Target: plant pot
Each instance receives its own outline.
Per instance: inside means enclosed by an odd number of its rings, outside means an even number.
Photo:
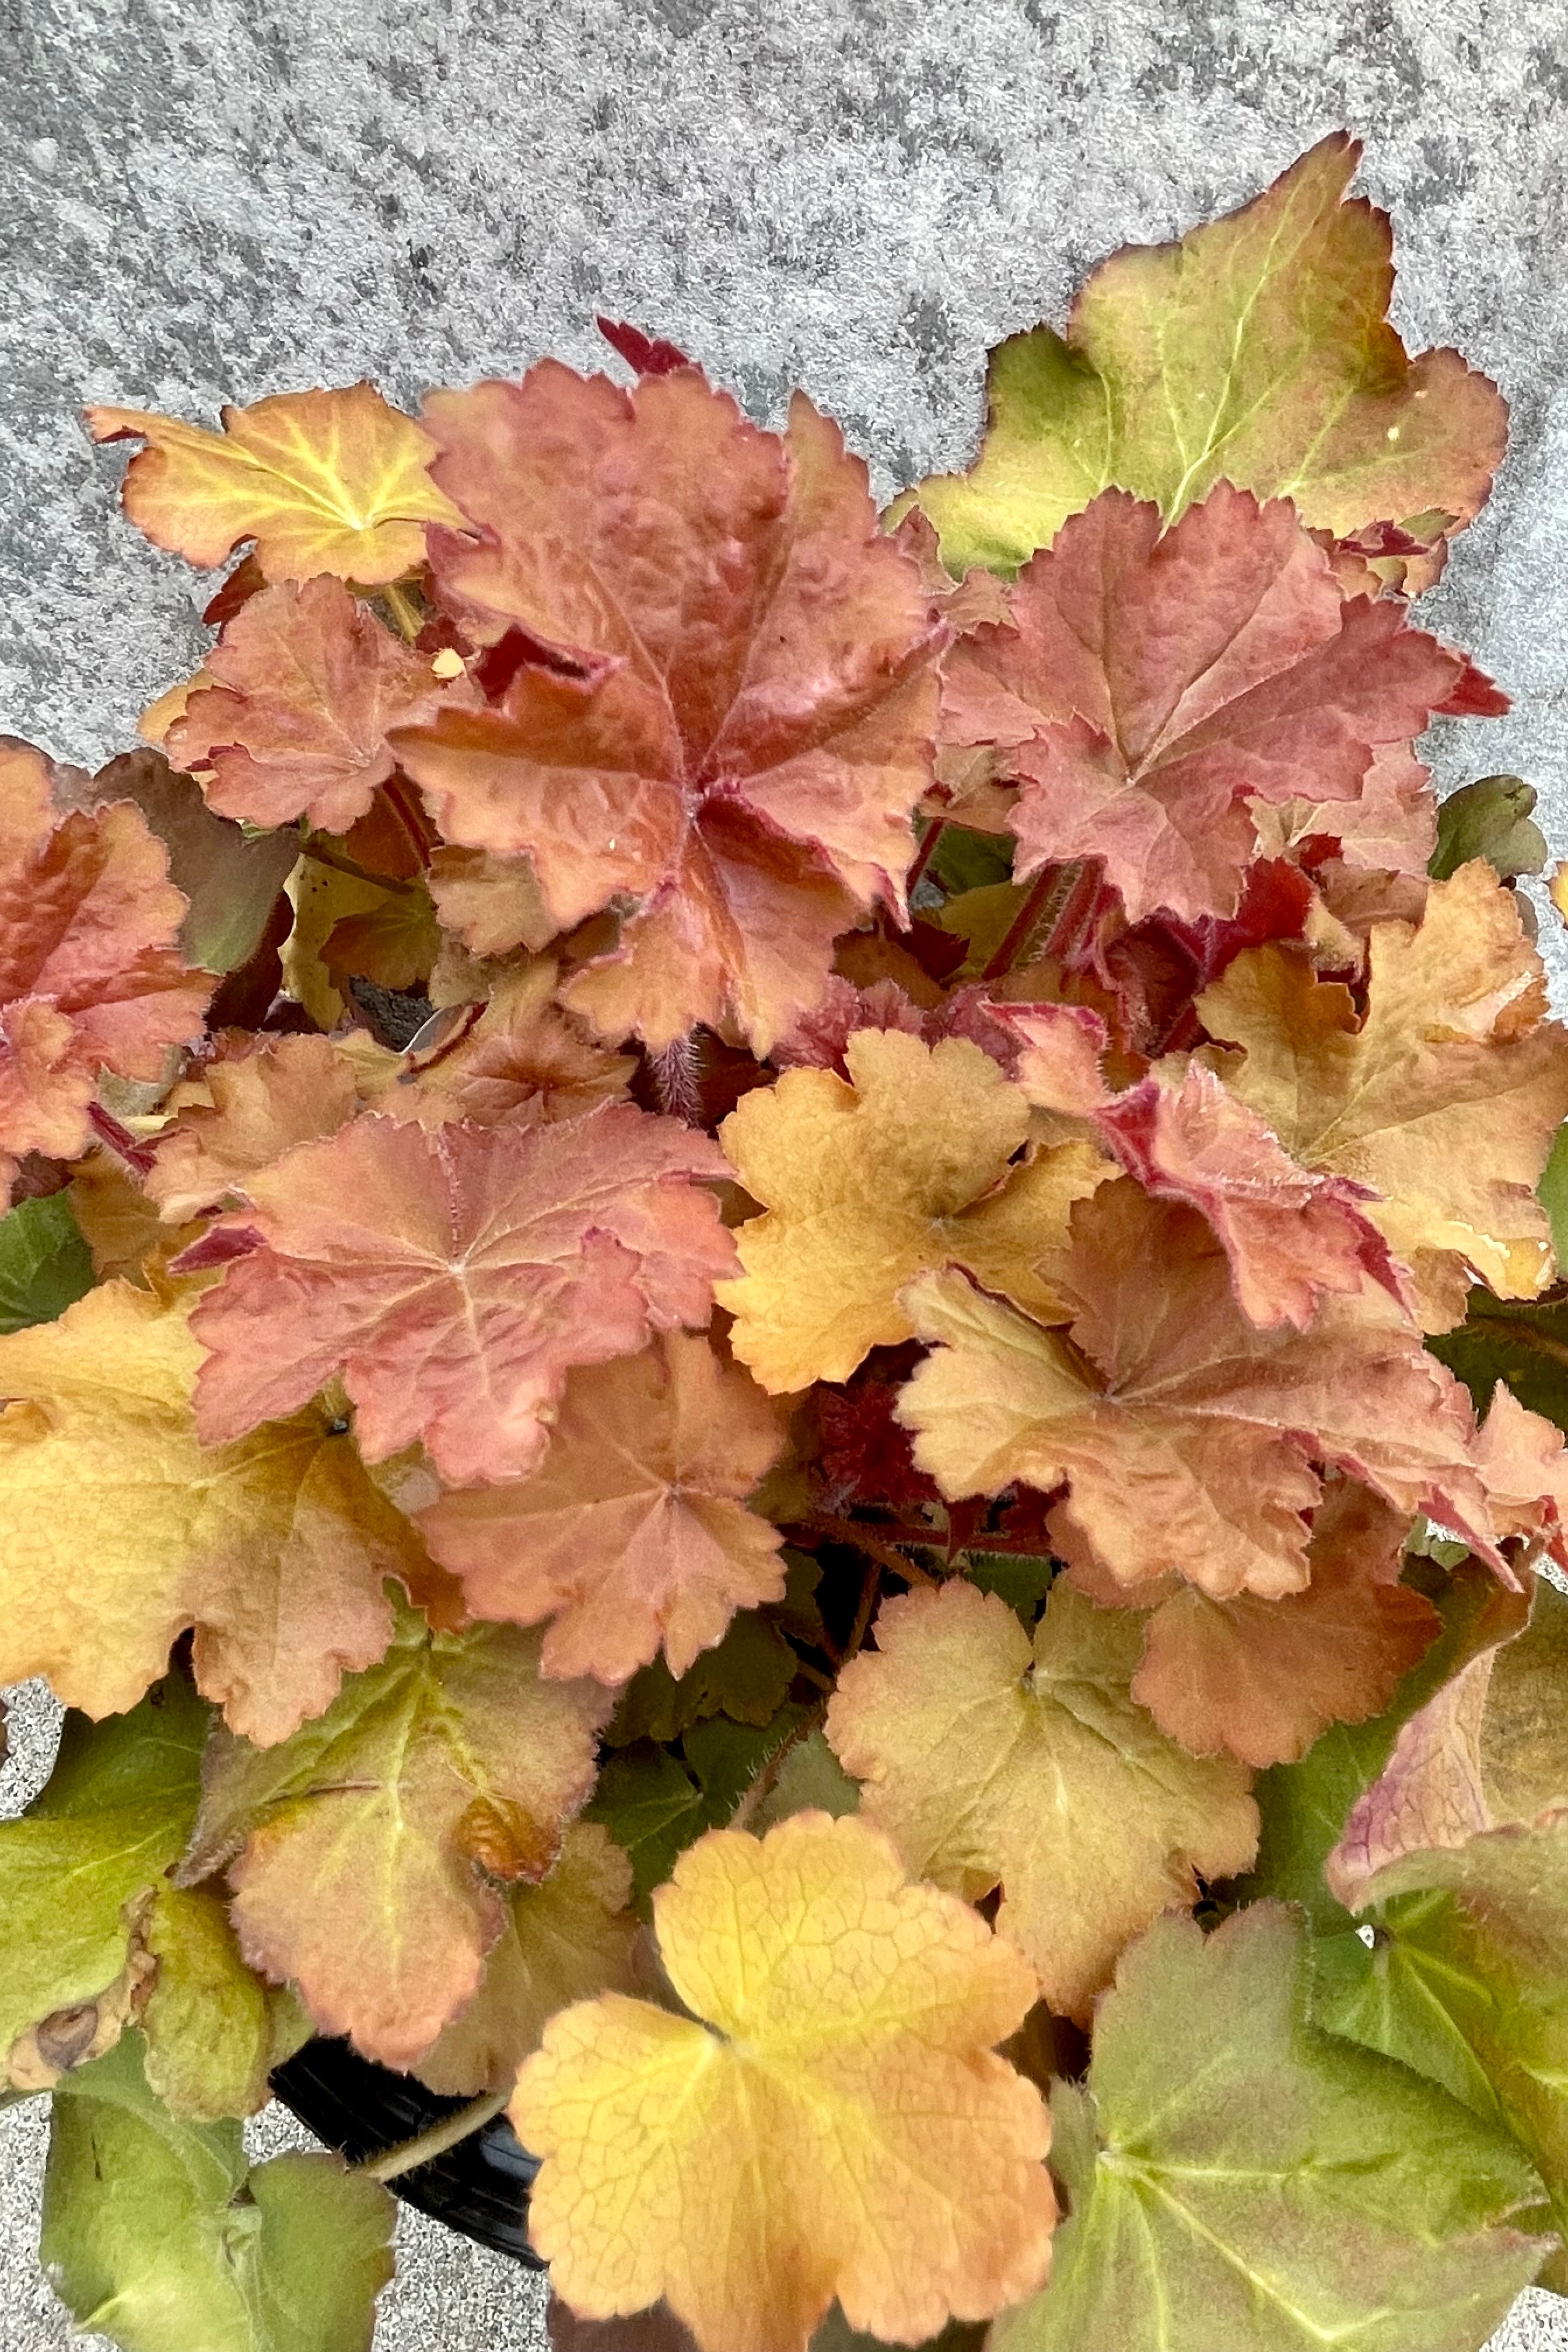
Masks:
[[[436,2095],[415,2079],[366,2060],[342,2039],[315,2038],[275,2071],[270,2079],[274,2094],[328,2146],[355,2164],[414,2138],[459,2110],[467,2101]],[[396,2196],[477,2242],[538,2270],[545,2267],[527,2241],[530,2192],[539,2162],[522,2147],[507,2119],[501,2116],[418,2168],[399,2175],[388,2184]]]

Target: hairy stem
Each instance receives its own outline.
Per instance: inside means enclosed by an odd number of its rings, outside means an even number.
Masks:
[[[910,1559],[897,1545],[855,1521],[824,1514],[815,1514],[795,1522],[804,1531],[849,1546],[911,1585],[934,1586],[935,1580],[927,1570]]]
[[[510,2089],[481,2096],[416,2137],[361,2163],[355,2169],[383,2183],[390,2182],[427,2163],[483,2128],[504,2110],[511,2095]]]
[[[1075,933],[1082,918],[1079,899],[1085,882],[1093,878],[1089,861],[1074,860],[1058,866],[1044,866],[1028,891],[1014,920],[980,976],[985,982],[1005,974],[1033,945],[1041,954],[1064,950],[1072,943],[1068,933]]]
[[[946,819],[937,818],[931,822],[916,851],[906,877],[906,893],[911,900],[917,885],[923,876],[946,828]]]

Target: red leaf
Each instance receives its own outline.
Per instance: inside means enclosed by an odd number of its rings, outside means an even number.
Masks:
[[[651,339],[633,324],[626,321],[616,322],[600,314],[595,321],[603,337],[639,376],[662,376],[693,365],[686,354],[671,342],[662,339]]]

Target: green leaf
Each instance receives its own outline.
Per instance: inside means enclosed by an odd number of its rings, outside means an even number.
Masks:
[[[1545,1209],[1551,1224],[1553,1251],[1560,1271],[1568,1267],[1568,1123],[1557,1130],[1546,1167],[1537,1187],[1537,1195]]]
[[[71,2078],[56,2097],[45,2193],[41,2256],[56,2289],[83,2329],[106,2335],[125,2352],[368,2352],[376,2297],[392,2274],[393,2200],[384,2188],[328,2156],[292,2154],[247,2168],[237,2123],[196,2126],[175,2119],[147,2087],[138,2038],[128,2034],[111,2053]]]
[[[1511,2139],[1406,2069],[1315,2030],[1307,2020],[1310,1962],[1301,1922],[1272,1903],[1236,1916],[1206,1939],[1192,1919],[1165,1917],[1128,1951],[1099,2011],[1088,2090],[1058,2084],[1054,2158],[1070,2200],[1046,2290],[994,2324],[992,2352],[1086,2352],[1092,2347],[1174,2352],[1475,2352],[1538,2270],[1548,2245],[1511,2226],[1539,2197],[1533,2170]]]
[[[1434,879],[1447,880],[1460,866],[1476,858],[1485,858],[1504,881],[1542,872],[1549,854],[1545,837],[1531,818],[1538,799],[1533,788],[1519,777],[1499,774],[1479,780],[1450,793],[1438,807],[1437,841],[1427,869]]]
[[[1033,1628],[1060,1564],[1053,1559],[1037,1555],[972,1550],[963,1554],[967,1579],[984,1591],[995,1593],[1012,1608],[1027,1628]]]
[[[92,1286],[95,1277],[92,1261],[66,1192],[44,1198],[25,1200],[0,1220],[0,1334],[7,1334],[55,1319]]]
[[[967,475],[932,477],[913,494],[940,530],[942,561],[956,576],[975,563],[1012,572],[1110,484],[1156,501],[1168,520],[1225,478],[1261,497],[1291,496],[1306,521],[1342,535],[1380,520],[1413,519],[1439,509],[1444,526],[1477,511],[1503,446],[1504,412],[1494,388],[1447,352],[1410,361],[1384,317],[1390,285],[1388,222],[1363,204],[1342,202],[1360,151],[1340,133],[1322,141],[1252,204],[1167,246],[1127,248],[1098,268],[1075,299],[1065,341],[1045,326],[1011,339],[993,354],[988,382],[988,426],[979,458]]]
[[[607,1759],[586,1816],[600,1822],[632,1862],[636,1903],[644,1910],[652,1890],[666,1880],[679,1853],[709,1826],[703,1794],[684,1765],[666,1749],[645,1739]]]
[[[773,1786],[762,1798],[750,1824],[759,1836],[782,1820],[802,1811],[821,1811],[839,1819],[858,1810],[861,1786],[843,1770],[820,1728],[795,1742],[782,1763]]]
[[[93,781],[99,800],[132,800],[168,849],[171,878],[190,902],[179,941],[189,962],[221,974],[240,968],[258,947],[277,898],[300,856],[300,838],[292,829],[252,835],[209,808],[193,778],[172,769],[160,751],[143,748],[113,760]]]
[[[1011,882],[1016,845],[1011,835],[982,833],[958,824],[946,824],[926,869],[950,898],[975,888]]]
[[[1525,1406],[1568,1432],[1568,1295],[1533,1303],[1499,1299],[1484,1287],[1471,1291],[1467,1321],[1455,1330],[1427,1339],[1428,1348],[1468,1386],[1479,1412],[1485,1413],[1497,1381],[1504,1381]]]
[[[672,1675],[662,1655],[637,1672],[626,1687],[606,1737],[614,1746],[628,1746],[643,1738],[669,1741],[700,1720],[722,1712],[734,1721],[761,1727],[768,1723],[784,1701],[797,1667],[796,1654],[777,1627],[766,1616],[753,1611],[735,1615],[718,1645],[701,1654],[688,1673],[678,1680]]]
[[[268,2072],[286,2053],[297,2024],[291,2000],[267,1987],[245,1966],[220,1899],[176,1891],[166,1876],[182,1857],[195,1817],[210,1710],[174,1675],[128,1714],[98,1724],[69,1713],[52,1779],[22,1819],[0,1824],[0,2050],[8,2053],[8,2080],[18,2088],[37,2089],[113,2045],[130,2015],[141,2013],[148,2038],[148,2070],[158,2090],[183,2114],[205,2120],[252,2113],[266,2102]]]

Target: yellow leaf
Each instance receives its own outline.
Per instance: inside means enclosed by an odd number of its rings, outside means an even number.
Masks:
[[[1545,1018],[1544,968],[1520,922],[1517,899],[1479,859],[1432,887],[1422,923],[1378,922],[1370,932],[1365,1015],[1342,983],[1320,980],[1300,950],[1273,944],[1240,954],[1197,1002],[1208,1034],[1241,1050],[1215,1060],[1229,1087],[1267,1121],[1290,1153],[1308,1169],[1349,1177],[1379,1194],[1366,1213],[1416,1278],[1426,1328],[1441,1332],[1461,1321],[1471,1272],[1505,1297],[1534,1297],[1552,1277],[1549,1219],[1534,1193],[1556,1131],[1568,1110],[1568,1032]]]
[[[845,1049],[852,1084],[817,1068],[788,1071],[774,1087],[750,1092],[724,1124],[720,1139],[742,1182],[767,1213],[742,1226],[736,1237],[744,1274],[716,1285],[717,1299],[736,1316],[732,1349],[770,1392],[794,1392],[819,1380],[845,1381],[872,1348],[909,1339],[913,1328],[897,1294],[918,1274],[956,1263],[1047,1321],[1063,1319],[1047,1265],[1066,1242],[1068,1211],[1110,1171],[1093,1146],[1071,1141],[1013,1165],[1029,1133],[1028,1099],[975,1045],[955,1038],[931,1047],[899,1031],[861,1030]]]
[[[1247,1770],[1229,1758],[1196,1759],[1166,1737],[1129,1694],[1142,1650],[1142,1622],[1120,1611],[1102,1610],[1058,1580],[1033,1643],[1004,1601],[954,1579],[938,1590],[889,1600],[876,1621],[878,1649],[846,1666],[828,1714],[828,1737],[847,1769],[864,1781],[860,1816],[890,1832],[910,1868],[973,1902],[1002,1886],[997,1926],[1030,1956],[1052,2008],[1083,2021],[1124,1947],[1166,1908],[1194,1902],[1198,1880],[1245,1871],[1256,1854],[1258,1824]]]
[[[1034,1971],[968,1907],[931,1887],[909,1884],[891,1844],[859,1821],[805,1811],[758,1840],[734,1832],[711,1832],[689,1849],[653,1901],[660,1956],[686,2016],[611,1994],[556,2017],[521,2075],[510,2112],[521,2137],[544,2159],[532,2194],[531,2233],[559,2294],[578,2314],[597,2319],[638,2311],[663,2295],[705,2352],[800,2352],[836,2295],[851,2326],[906,2344],[923,2341],[952,2316],[977,2320],[1033,2290],[1047,2270],[1055,2202],[1042,2162],[1049,2135],[1039,2095],[992,2048],[1018,2026],[1035,1997]]]
[[[1169,522],[1223,478],[1262,497],[1290,496],[1306,522],[1345,536],[1372,522],[1426,519],[1435,509],[1463,526],[1483,503],[1505,443],[1506,410],[1495,386],[1449,350],[1430,351],[1412,362],[1387,319],[1392,240],[1387,216],[1361,200],[1343,201],[1361,149],[1341,132],[1321,141],[1253,202],[1169,245],[1124,248],[1094,271],[1074,301],[1065,341],[1045,326],[1005,341],[991,358],[988,429],[979,459],[967,475],[931,477],[913,495],[941,531],[942,560],[956,576],[976,562],[1012,571],[1110,484],[1156,501]]]
[[[122,496],[127,515],[153,541],[201,567],[217,566],[244,540],[254,540],[256,558],[267,581],[306,580],[325,572],[369,585],[390,582],[424,562],[426,523],[460,524],[463,519],[426,470],[437,446],[428,435],[363,382],[343,389],[274,395],[246,408],[225,407],[222,434],[151,413],[101,405],[86,410],[88,428],[97,442],[135,438],[146,444],[127,470]]]
[[[416,1575],[425,1554],[414,1529],[372,1485],[342,1423],[317,1404],[234,1444],[205,1449],[195,1436],[190,1395],[202,1352],[187,1328],[191,1302],[110,1280],[88,1294],[58,1319],[0,1339],[0,1394],[11,1400],[0,1416],[0,1682],[45,1674],[62,1698],[97,1718],[132,1706],[165,1667],[174,1639],[195,1625],[194,1672],[203,1694],[222,1703],[231,1724],[259,1744],[278,1741],[330,1704],[343,1672],[380,1658],[393,1632],[384,1580]]]

